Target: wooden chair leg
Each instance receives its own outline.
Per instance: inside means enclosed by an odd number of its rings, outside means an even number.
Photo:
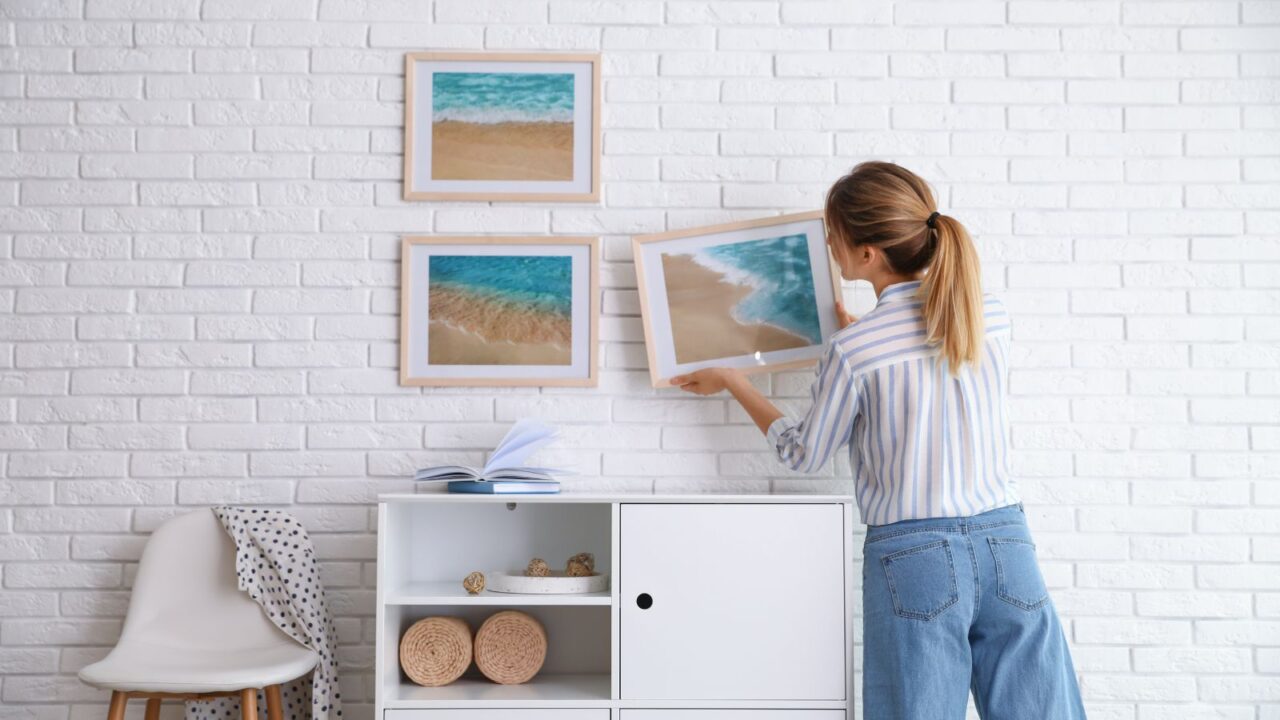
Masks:
[[[268,686],[264,689],[266,697],[268,720],[282,720],[283,714],[282,705],[281,686],[277,684]]]
[[[258,690],[253,688],[249,688],[241,691],[241,702],[242,720],[258,720],[257,697]]]
[[[124,720],[128,694],[120,691],[113,691],[111,696],[107,720]]]
[[[161,702],[161,698],[149,698],[147,701],[145,715],[145,720],[159,720]]]

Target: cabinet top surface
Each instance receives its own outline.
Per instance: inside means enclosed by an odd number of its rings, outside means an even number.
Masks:
[[[568,491],[552,494],[512,494],[482,495],[432,491],[417,493],[401,493],[379,494],[379,503],[615,503],[846,503],[854,501],[853,495],[804,493],[767,493],[745,494],[715,493],[675,493],[659,494],[636,492],[593,493]]]

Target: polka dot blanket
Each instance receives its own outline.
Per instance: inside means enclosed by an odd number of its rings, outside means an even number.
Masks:
[[[334,623],[325,600],[313,546],[302,524],[290,514],[276,510],[228,507],[216,507],[212,510],[236,545],[236,566],[239,588],[248,593],[262,608],[272,622],[287,634],[319,655],[319,662],[312,674],[282,686],[283,720],[339,720],[342,715],[335,654],[336,634]],[[237,720],[241,717],[239,698],[230,697],[186,703],[186,720]],[[266,702],[260,691],[258,705],[260,717],[266,718]]]

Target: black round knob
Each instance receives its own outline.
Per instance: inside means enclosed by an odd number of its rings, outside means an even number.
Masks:
[[[641,593],[636,600],[638,606],[642,609],[649,609],[653,603],[652,597],[647,593]]]

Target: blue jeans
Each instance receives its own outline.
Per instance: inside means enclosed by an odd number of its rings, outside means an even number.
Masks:
[[[1085,717],[1066,640],[1039,569],[1022,505],[1012,505],[970,517],[910,520],[868,528],[864,549],[863,582],[864,616],[863,716],[868,720],[964,720],[969,691],[983,720],[1077,720]]]

